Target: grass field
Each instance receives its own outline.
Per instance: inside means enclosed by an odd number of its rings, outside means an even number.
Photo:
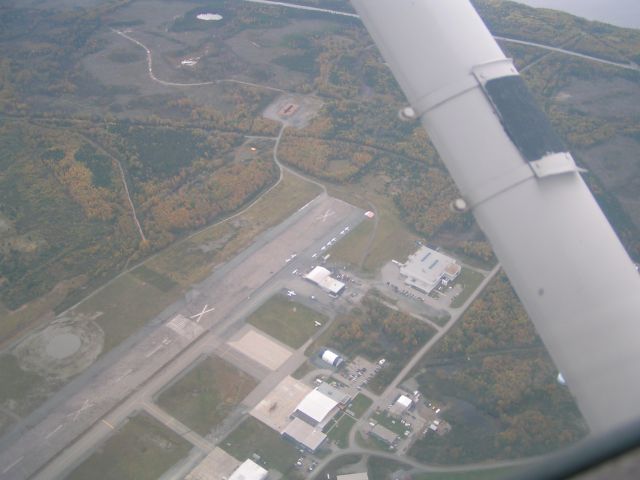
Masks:
[[[14,421],[13,417],[10,416],[2,412],[0,412],[0,435],[2,435],[13,425]]]
[[[130,420],[116,433],[111,437],[95,452],[68,475],[67,480],[84,480],[88,479],[103,480],[154,480],[158,478],[167,470],[187,454],[191,448],[190,444],[172,431],[167,429],[154,419],[145,414],[140,414]]]
[[[353,412],[356,417],[360,418],[364,413],[371,405],[373,402],[370,398],[365,395],[359,392],[352,401],[349,409]]]
[[[371,418],[384,427],[393,432],[397,434],[398,436],[403,437],[404,431],[406,430],[405,426],[401,424],[399,420],[389,415],[385,412],[379,412],[381,413],[374,414]]]
[[[264,468],[277,470],[285,476],[294,469],[294,465],[300,455],[294,445],[283,440],[277,432],[253,417],[249,417],[228,436],[221,442],[220,447],[239,460],[244,461],[255,453],[261,456]]]
[[[402,260],[415,250],[415,241],[419,239],[413,232],[409,230],[403,220],[402,215],[389,195],[383,193],[383,189],[376,178],[370,178],[357,185],[350,185],[348,189],[341,187],[335,187],[331,189],[331,194],[348,202],[367,210],[375,206],[377,218],[372,220],[365,219],[353,232],[332,249],[332,261],[343,262],[360,268],[360,273],[364,275],[375,275],[382,266],[392,259]]]
[[[294,348],[299,348],[306,342],[317,329],[315,322],[323,324],[328,320],[325,316],[288,298],[281,295],[275,295],[266,302],[246,320],[250,323],[273,337]]]
[[[47,387],[45,379],[36,373],[26,371],[21,369],[18,364],[16,357],[10,354],[1,354],[0,360],[0,404],[10,411],[19,415],[24,415],[30,411],[42,400],[43,394],[47,392]]]
[[[408,470],[412,468],[398,461],[395,461],[384,458],[370,457],[367,464],[370,473],[369,478],[371,480],[385,480],[390,477],[393,472],[401,469],[404,470]],[[412,474],[411,479],[415,478]]]
[[[451,302],[451,308],[460,308],[464,303],[478,287],[484,278],[484,276],[478,272],[467,267],[463,267],[459,276],[455,282],[463,287],[462,292],[457,295]]]
[[[328,251],[331,255],[331,262],[342,264],[353,267],[358,267],[363,257],[363,246],[367,244],[374,229],[374,221],[365,219],[345,237],[338,242]]]
[[[86,279],[82,276],[78,276],[71,279],[61,282],[50,291],[37,299],[31,301],[15,311],[11,311],[4,305],[0,303],[0,342],[7,340],[12,335],[26,328],[30,325],[35,325],[39,319],[47,315],[53,316],[53,311],[56,305],[60,303],[67,295],[70,291],[83,285]]]
[[[498,480],[502,478],[511,478],[518,470],[515,468],[497,468],[495,469],[472,470],[467,472],[435,473],[427,473],[415,475],[412,478],[416,480]]]
[[[100,316],[95,320],[105,332],[105,340],[103,354],[109,351],[135,332],[169,305],[177,298],[179,290],[177,288],[165,293],[149,283],[141,280],[130,274],[125,274],[114,281],[101,291],[78,306],[72,313],[78,313],[85,314],[90,317],[101,311]]]
[[[294,176],[286,175],[281,183],[238,218],[203,231],[192,237],[172,245],[129,273],[118,278],[102,290],[79,305],[76,311],[90,316],[98,312],[103,312],[96,320],[105,332],[105,343],[103,353],[107,352],[132,334],[180,297],[185,288],[209,275],[214,265],[224,262],[248,246],[259,233],[283,220],[319,193],[319,188]]]
[[[168,292],[175,288],[178,284],[170,278],[151,269],[144,265],[142,265],[131,271],[131,274],[140,280],[153,286],[163,292]]]
[[[373,274],[377,273],[383,265],[393,259],[403,260],[416,250],[416,241],[419,238],[409,230],[403,221],[401,214],[391,199],[384,196],[378,196],[373,200],[377,208],[378,220],[378,225],[372,245],[363,265],[363,270],[368,273]]]
[[[257,384],[255,380],[245,373],[218,357],[208,357],[187,373],[169,388],[161,393],[157,400],[157,404],[187,426],[203,436],[207,434],[224,420],[227,416]]]
[[[69,315],[80,314],[90,317],[97,316],[95,321],[105,332],[102,354],[108,352],[134,333],[179,298],[187,287],[209,275],[214,266],[231,258],[249,245],[259,233],[282,221],[320,193],[320,188],[295,176],[285,173],[282,182],[245,212],[232,220],[204,230],[190,238],[177,242],[131,271],[116,278],[106,286],[80,303],[70,311]],[[10,337],[16,330],[25,328],[26,323],[36,324],[35,320],[44,315],[49,322],[53,317],[52,309],[72,290],[86,283],[86,278],[79,276],[59,284],[47,294],[31,302],[15,312],[10,312],[3,304],[0,308],[0,341]],[[0,359],[0,379],[4,379],[1,397],[15,402],[15,411],[20,415],[26,413],[34,408],[59,386],[47,384],[39,377],[35,378],[21,371],[17,372],[4,360]],[[43,386],[36,389],[27,385]]]
[[[171,246],[148,261],[145,265],[185,287],[202,280],[209,274],[215,265],[226,261],[251,244],[257,235],[268,228],[281,222],[319,194],[321,189],[317,186],[285,172],[282,182],[258,201],[248,210],[232,220],[215,225]]]
[[[349,433],[357,421],[350,416],[342,413],[342,416],[336,421],[332,421],[325,430],[329,439],[331,439],[339,448],[344,449],[348,447]]]
[[[316,474],[315,479],[323,479],[327,478],[327,473],[332,477],[330,478],[335,478],[336,474],[340,474],[342,468],[359,462],[363,459],[360,455],[347,454],[337,458],[333,460],[324,468]]]

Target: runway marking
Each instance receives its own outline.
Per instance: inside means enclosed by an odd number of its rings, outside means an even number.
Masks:
[[[107,421],[104,419],[100,420],[108,427],[113,430],[115,429],[115,427]]]
[[[58,432],[59,430],[63,428],[63,426],[62,424],[58,426],[55,429],[45,436],[45,440],[46,438],[47,440],[52,436]]]
[[[116,379],[115,379],[114,383],[118,383],[119,382],[127,376],[133,372],[133,369],[131,368],[126,371],[119,377]]]
[[[95,405],[92,401],[91,403],[89,399],[86,399],[83,404],[81,408],[76,411],[73,417],[73,421],[76,421],[79,415],[84,411]]]
[[[19,458],[11,464],[4,469],[3,469],[2,473],[5,474],[7,473],[24,459],[24,456],[22,456]]]
[[[308,207],[314,200],[312,200],[310,201],[306,204],[297,210],[300,211],[301,211]]]
[[[208,303],[207,305],[206,303],[201,312],[190,317],[191,319],[195,319],[196,323],[199,323],[204,315],[211,312],[215,310],[214,306],[213,308],[208,308]]]
[[[160,350],[171,343],[171,340],[167,337],[165,337],[159,345],[158,345],[152,350],[145,355],[145,358],[149,358]]]
[[[319,220],[323,222],[326,222],[327,219],[332,216],[335,215],[336,212],[330,209],[327,209],[324,214],[317,217],[316,220]]]

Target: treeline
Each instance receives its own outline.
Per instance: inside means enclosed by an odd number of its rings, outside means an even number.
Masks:
[[[418,367],[416,378],[425,396],[449,404],[443,416],[452,424],[452,432],[444,436],[430,436],[416,443],[411,451],[412,455],[425,461],[443,463],[472,462],[526,456],[549,452],[574,441],[586,434],[585,424],[568,390],[556,382],[557,370],[536,334],[533,326],[504,275],[499,275],[489,286],[479,299],[474,302],[455,328],[448,333]]]
[[[3,162],[0,180],[0,217],[12,228],[0,241],[0,297],[6,306],[13,309],[46,293],[60,281],[78,276],[101,278],[121,268],[139,248],[139,238],[132,220],[122,184],[110,159],[97,153],[77,136],[64,130],[45,129],[19,122],[7,122],[0,129],[0,149]],[[90,169],[92,160],[100,164],[99,182],[94,180],[95,165]]]
[[[345,354],[352,356],[361,355],[372,361],[376,361],[382,357],[386,358],[385,367],[374,377],[369,386],[372,390],[379,393],[395,378],[409,358],[435,334],[435,330],[426,324],[400,312],[390,309],[371,296],[367,296],[363,299],[360,307],[355,308],[347,315],[338,319],[335,326],[331,327],[329,341],[332,347]]]
[[[0,127],[2,175],[0,179],[0,221],[10,227],[0,242],[0,298],[8,308],[13,309],[48,292],[59,282],[77,276],[94,285],[118,271],[126,264],[167,245],[180,236],[203,226],[239,208],[276,181],[279,173],[267,150],[244,160],[236,160],[233,152],[242,141],[239,135],[192,129],[117,124],[110,129],[89,126],[82,136],[65,128],[42,128],[23,122],[8,122]],[[146,239],[144,243],[135,225],[116,159],[122,164],[132,199]]]
[[[313,138],[296,135],[287,130],[279,146],[278,153],[278,158],[284,162],[294,166],[303,171],[317,177],[342,183],[352,181],[355,177],[364,173],[377,156],[375,150],[360,145],[344,142]]]
[[[209,105],[202,105],[185,97],[170,101],[167,106],[172,109],[177,109],[182,112],[192,121],[206,124],[208,128],[257,135],[263,135],[276,136],[280,127],[277,122],[262,117],[261,112],[277,96],[274,92],[234,83],[226,83],[221,86],[221,99],[228,107],[224,111]]]
[[[98,50],[100,46],[95,35],[102,26],[101,17],[124,2],[120,1],[102,5],[92,9],[81,9],[61,11],[54,11],[43,8],[9,7],[0,10],[0,58],[4,59],[0,63],[0,104],[5,112],[24,112],[28,97],[35,95],[57,95],[76,91],[78,78],[83,76],[79,60],[84,56]]]
[[[637,30],[620,28],[598,22],[594,22],[565,13],[544,9],[537,9],[518,3],[499,0],[474,0],[473,2],[491,31],[496,35],[520,39],[555,46],[566,45],[566,48],[590,55],[624,63],[629,61],[640,62],[640,34]]]

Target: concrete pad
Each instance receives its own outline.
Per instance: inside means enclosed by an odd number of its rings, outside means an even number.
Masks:
[[[287,376],[262,400],[253,408],[250,414],[254,417],[280,433],[286,428],[291,421],[290,416],[294,411],[297,406],[313,388],[289,376]]]
[[[201,326],[182,315],[180,313],[165,325],[176,333],[182,336],[188,340],[193,340],[199,336],[204,330]]]
[[[226,480],[231,474],[240,464],[241,462],[219,448],[215,448],[185,477],[185,480]]]
[[[292,351],[276,342],[265,335],[250,327],[239,339],[228,342],[228,345],[271,370],[276,370],[292,355]]]

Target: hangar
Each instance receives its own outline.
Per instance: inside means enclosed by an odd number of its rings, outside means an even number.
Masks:
[[[312,453],[313,453],[323,444],[327,437],[321,430],[307,423],[299,418],[294,418],[293,420],[282,433],[283,437],[293,441]]]
[[[339,368],[343,362],[342,357],[332,351],[327,349],[322,353],[321,357],[324,362],[334,367]]]
[[[290,417],[300,402],[312,391],[311,387],[289,376],[287,376],[260,401],[250,412],[251,416],[259,420],[278,432],[281,433],[291,421]]]
[[[317,266],[303,277],[306,279],[317,285],[325,291],[333,295],[339,295],[345,287],[345,284],[331,277],[331,272],[327,269],[321,266]]]
[[[317,388],[318,391],[327,397],[333,399],[343,406],[348,404],[351,398],[351,396],[345,392],[334,387],[326,382],[322,382]]]
[[[400,416],[412,406],[414,401],[405,395],[400,395],[391,408],[390,411],[391,415]]]
[[[377,424],[370,430],[369,434],[377,438],[383,442],[388,445],[393,445],[396,441],[398,437],[394,432],[379,424]]]
[[[406,263],[400,265],[400,273],[404,280],[405,284],[410,286],[424,293],[428,294],[441,283],[447,284],[449,282],[455,280],[461,271],[461,266],[452,258],[428,247],[422,246],[419,250],[409,257]]]
[[[299,403],[294,412],[293,415],[305,421],[311,425],[316,426],[327,418],[330,414],[336,410],[339,403],[335,400],[326,396],[318,390],[314,389]]]

